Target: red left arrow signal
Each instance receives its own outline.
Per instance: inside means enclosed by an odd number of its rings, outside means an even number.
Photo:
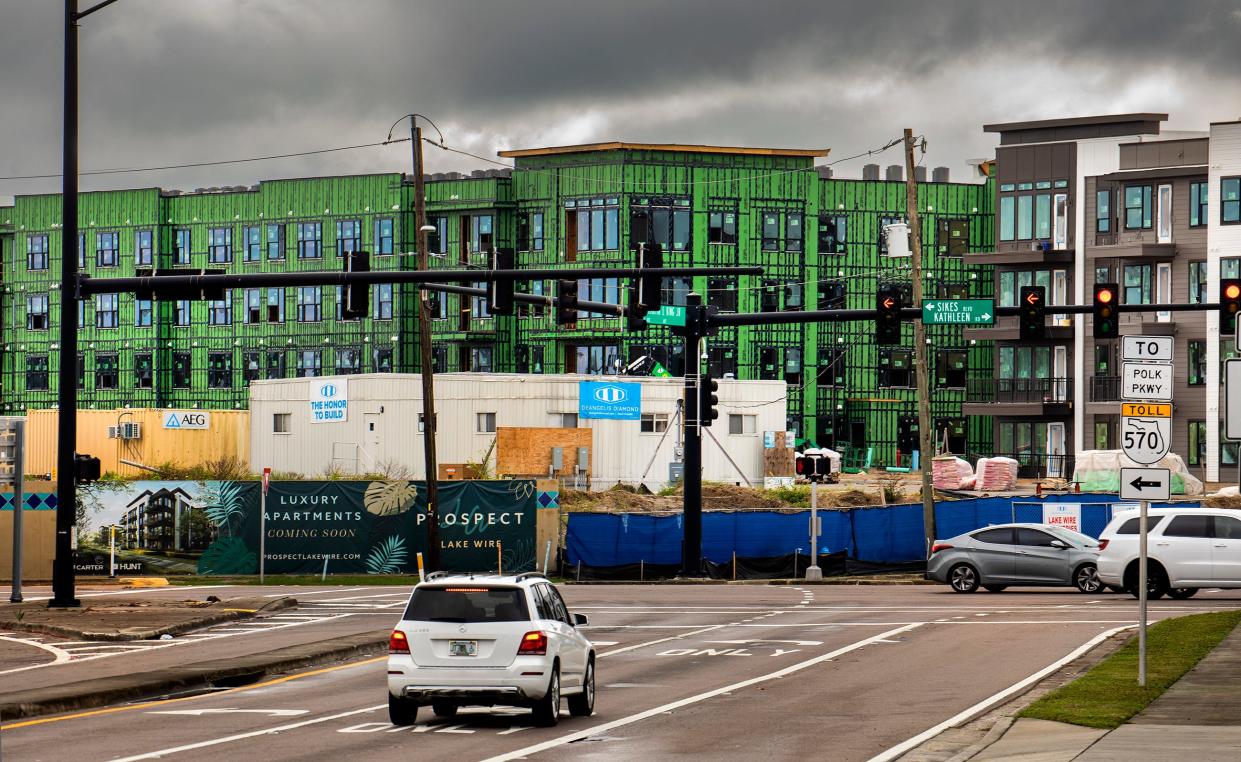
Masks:
[[[886,309],[890,309],[894,306],[895,302],[891,297],[883,299],[883,305]]]
[[[1040,298],[1036,292],[1031,292],[1026,295],[1026,300],[1029,304],[1033,305],[1039,302]]]

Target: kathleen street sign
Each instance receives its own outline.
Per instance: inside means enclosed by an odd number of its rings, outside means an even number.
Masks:
[[[992,325],[995,321],[994,301],[990,299],[937,299],[922,301],[922,323],[932,325]]]

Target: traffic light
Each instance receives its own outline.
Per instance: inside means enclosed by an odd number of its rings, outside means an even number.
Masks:
[[[368,317],[370,284],[354,283],[347,283],[342,290],[341,318],[345,320],[361,319]],[[347,273],[370,272],[369,253],[361,251],[352,251],[346,253],[343,260],[344,270]]]
[[[1045,338],[1045,317],[1046,313],[1045,296],[1045,286],[1025,286],[1020,288],[1019,297],[1020,318],[1019,323],[1019,336],[1021,340],[1041,340]]]
[[[628,332],[638,332],[648,330],[649,324],[645,318],[647,311],[640,303],[639,290],[636,278],[628,289],[628,299],[626,319],[626,327]]]
[[[556,309],[556,325],[575,324],[578,318],[577,307],[578,303],[577,280],[557,280]]]
[[[802,476],[812,482],[821,482],[830,475],[831,463],[829,458],[825,457],[818,451],[808,451],[795,455],[795,468],[797,475]]]
[[[876,322],[876,333],[875,342],[879,345],[901,344],[901,317],[900,312],[903,306],[902,295],[898,286],[891,284],[880,285],[877,295],[877,304],[878,316]]]
[[[1104,338],[1115,338],[1119,336],[1119,328],[1117,308],[1119,300],[1119,285],[1114,283],[1095,284],[1094,291],[1094,299],[1092,304],[1093,324],[1093,337],[1097,339]]]
[[[74,475],[75,481],[81,483],[98,481],[101,476],[101,463],[99,458],[84,454],[74,453]]]
[[[718,405],[719,399],[717,393],[719,386],[718,380],[703,375],[700,380],[699,393],[698,418],[701,426],[710,426],[713,420],[719,417]]]
[[[1220,297],[1219,301],[1220,321],[1219,331],[1221,336],[1234,333],[1237,316],[1241,308],[1241,279],[1220,279]]]
[[[490,312],[502,315],[509,315],[513,314],[515,282],[511,280],[490,280],[487,287],[487,296]],[[516,260],[514,251],[510,248],[501,248],[491,250],[491,270],[510,270],[515,269]]]

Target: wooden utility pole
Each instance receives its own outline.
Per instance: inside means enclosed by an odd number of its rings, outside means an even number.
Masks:
[[[431,331],[433,317],[428,289],[418,288],[419,306],[418,321],[423,410],[423,436],[428,532],[428,550],[426,560],[430,571],[440,571],[440,547],[439,532],[435,406],[434,397],[434,364]],[[413,158],[415,228],[419,270],[429,271],[429,258],[427,232],[422,228],[426,225],[421,128],[417,126],[417,115],[410,115]]]
[[[920,317],[914,323],[916,387],[922,496],[926,542],[924,552],[928,554],[931,544],[936,537],[932,475],[933,448],[926,332],[923,322]],[[924,281],[922,255],[920,218],[915,171],[914,150],[915,140],[912,129],[905,128],[904,139],[906,170],[906,208],[910,230],[912,274],[912,293],[913,307],[920,308],[924,297],[923,286]]]

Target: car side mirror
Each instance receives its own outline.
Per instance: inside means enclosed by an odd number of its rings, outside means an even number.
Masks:
[[[589,624],[589,620],[588,616],[584,614],[577,613],[572,615],[574,626],[586,626]]]
[[[1053,539],[1050,544],[1051,546],[1060,549],[1065,549],[1068,547],[1067,543],[1057,539]]]

